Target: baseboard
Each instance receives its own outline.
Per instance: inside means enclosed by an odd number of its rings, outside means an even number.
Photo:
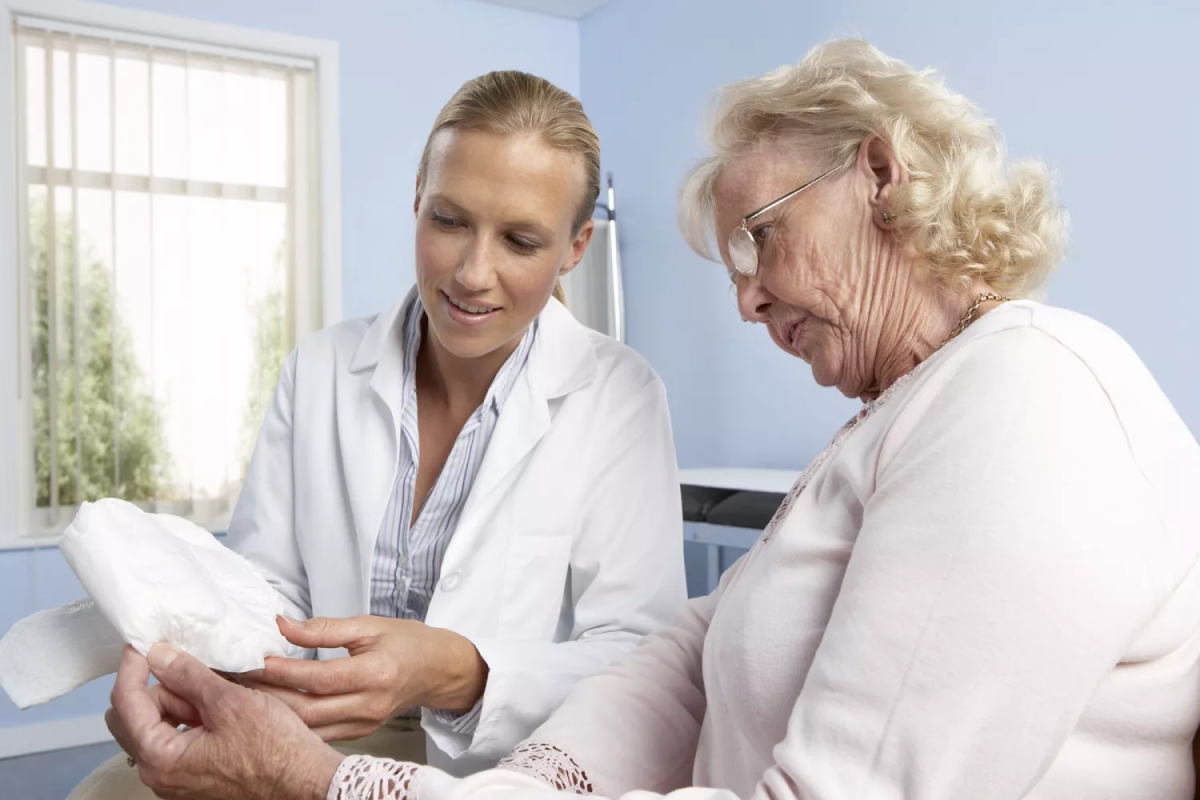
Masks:
[[[0,760],[37,753],[47,752],[112,741],[112,737],[107,728],[102,714],[58,721],[8,728],[0,728]]]

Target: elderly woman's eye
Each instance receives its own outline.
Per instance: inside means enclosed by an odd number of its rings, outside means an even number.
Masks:
[[[751,231],[751,234],[755,242],[761,250],[769,236],[772,226],[768,225],[764,225],[756,228]]]

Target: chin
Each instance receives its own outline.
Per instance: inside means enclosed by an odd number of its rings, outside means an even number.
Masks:
[[[832,369],[820,360],[811,360],[805,359],[810,364],[815,382],[820,386],[825,388],[836,387],[840,390],[839,381],[841,377],[840,370]]]
[[[500,344],[494,335],[489,335],[483,331],[465,331],[450,323],[443,320],[432,321],[429,330],[437,339],[442,348],[454,357],[461,359],[472,359],[484,356],[496,349]]]
[[[828,388],[837,386],[837,381],[836,377],[831,377],[820,372],[814,367],[813,372],[813,376],[816,383],[823,388]]]

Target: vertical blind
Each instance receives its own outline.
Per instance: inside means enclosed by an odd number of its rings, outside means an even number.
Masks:
[[[24,494],[34,510],[35,533],[60,529],[80,502],[118,495],[150,509],[181,514],[217,530],[225,525],[244,476],[244,468],[283,357],[298,337],[320,326],[315,73],[311,62],[20,17],[17,22],[16,102],[20,185],[22,393],[28,399]]]

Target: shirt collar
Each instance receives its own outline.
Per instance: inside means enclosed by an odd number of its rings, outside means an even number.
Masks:
[[[494,409],[498,415],[528,361],[537,333],[539,322],[536,317],[523,335],[517,347],[506,360],[490,385],[481,407]],[[404,324],[403,328],[404,348],[403,353],[405,382],[411,391],[415,391],[415,379],[416,365],[422,337],[422,323],[427,316],[418,295],[415,292],[404,312]]]

